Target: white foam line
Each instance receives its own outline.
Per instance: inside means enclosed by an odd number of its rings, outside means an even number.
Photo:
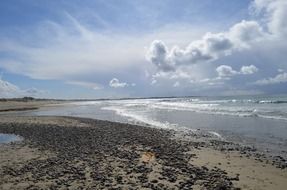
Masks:
[[[150,105],[150,107],[156,109],[169,110],[188,111],[194,112],[197,113],[202,113],[216,115],[225,115],[241,117],[259,117],[269,119],[282,120],[287,121],[287,118],[282,117],[278,116],[271,116],[263,115],[258,112],[254,112],[254,110],[253,109],[231,110],[226,110],[218,108],[219,109],[217,109],[212,106],[209,107],[205,105],[202,109],[200,106],[202,104],[198,104],[197,108],[195,105],[194,107],[190,106],[185,107],[181,106],[172,105],[168,106],[169,105],[165,105],[153,104],[155,105]]]
[[[177,127],[177,125],[173,124],[171,124],[168,122],[163,123],[158,121],[156,121],[146,117],[138,115],[139,114],[132,113],[124,109],[116,107],[111,106],[109,107],[104,107],[100,109],[107,110],[115,111],[116,113],[117,114],[121,116],[133,119],[135,121],[136,121],[147,124],[153,126],[161,128],[172,129],[176,129]]]
[[[68,103],[66,104],[75,105],[83,106],[90,105],[95,105],[102,104],[102,102],[100,101],[80,101],[78,102],[74,102]]]
[[[222,140],[224,140],[224,138],[218,133],[213,131],[209,131],[207,132],[213,135]]]
[[[168,122],[163,123],[158,121],[153,120],[147,117],[142,116],[134,113],[130,113],[130,112],[124,109],[113,106],[108,106],[110,107],[104,107],[100,109],[113,111],[117,112],[115,113],[121,116],[130,118],[136,121],[150,125],[156,127],[168,129],[172,129],[179,132],[190,132],[195,133],[198,131],[195,129],[189,128],[184,126],[178,127],[179,126],[175,124],[171,124]],[[208,133],[220,139],[220,140],[224,140],[224,139],[219,133],[212,131],[207,131],[207,133]]]

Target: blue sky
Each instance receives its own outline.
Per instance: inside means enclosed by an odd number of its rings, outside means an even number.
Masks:
[[[238,1],[220,0],[160,0],[156,1],[148,0],[56,0],[9,0],[0,2],[0,97],[8,97],[29,96],[53,98],[100,98],[190,95],[239,95],[262,94],[279,94],[286,93],[287,75],[287,46],[284,42],[287,37],[287,22],[285,21],[287,9],[286,0],[242,0]]]

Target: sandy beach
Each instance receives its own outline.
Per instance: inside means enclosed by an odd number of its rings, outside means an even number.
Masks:
[[[21,136],[24,140],[0,145],[0,189],[267,189],[283,189],[287,184],[287,171],[282,164],[285,161],[275,162],[258,154],[252,148],[244,147],[228,142],[222,142],[211,138],[193,134],[178,135],[173,131],[98,120],[67,117],[33,117],[1,116],[0,133],[9,133]]]

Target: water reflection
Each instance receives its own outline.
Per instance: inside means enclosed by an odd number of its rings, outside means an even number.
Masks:
[[[14,141],[18,141],[22,139],[18,136],[13,134],[6,134],[0,133],[0,143],[9,143]]]

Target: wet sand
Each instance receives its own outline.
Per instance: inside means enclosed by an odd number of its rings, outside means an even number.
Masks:
[[[195,150],[196,157],[191,160],[191,164],[199,166],[205,166],[210,169],[215,168],[219,168],[227,172],[229,176],[233,176],[235,180],[237,178],[239,180],[234,182],[234,185],[243,189],[250,190],[271,189],[275,189],[282,190],[286,188],[287,171],[279,169],[271,165],[261,161],[257,161],[253,158],[250,158],[243,156],[238,152],[223,152],[209,148],[204,148],[200,150]]]
[[[0,145],[0,189],[137,189],[270,189],[275,190],[287,186],[287,171],[282,163],[278,163],[256,153],[254,149],[247,147],[241,147],[230,142],[224,142],[192,133],[183,136],[171,131],[106,121],[66,117],[32,117],[0,116],[0,133],[12,133],[22,136],[24,141]]]

